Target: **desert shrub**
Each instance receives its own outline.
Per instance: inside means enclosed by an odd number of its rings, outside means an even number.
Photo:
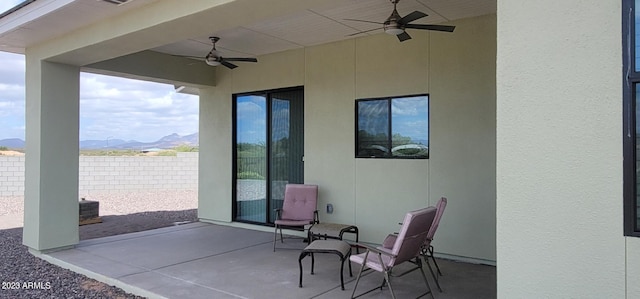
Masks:
[[[80,150],[80,155],[83,156],[135,156],[139,154],[137,151],[128,149],[124,150],[115,150],[117,149],[109,150],[96,149],[94,150]]]
[[[265,178],[261,175],[256,172],[250,171],[244,171],[246,172],[242,172],[238,173],[237,179],[257,179],[264,180]]]
[[[4,146],[0,146],[0,151],[5,151],[9,150],[8,147]]]
[[[173,150],[162,150],[164,151],[159,151],[157,154],[157,156],[177,156],[177,151]]]
[[[173,150],[177,152],[198,152],[199,150],[200,149],[196,146],[192,146],[187,144],[181,144],[183,145],[176,146]]]

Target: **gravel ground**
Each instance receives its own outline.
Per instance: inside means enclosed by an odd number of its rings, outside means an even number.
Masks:
[[[0,281],[2,285],[0,289],[0,298],[143,298],[127,293],[120,289],[94,280],[39,259],[30,254],[22,243],[22,227],[0,230]],[[89,239],[147,230],[174,225],[176,222],[197,221],[197,191],[163,191],[161,192],[135,192],[108,194],[90,194],[84,196],[88,200],[98,200],[100,204],[100,213],[103,223],[80,226],[80,240]],[[0,197],[0,216],[21,216],[23,212],[23,199],[14,197]]]

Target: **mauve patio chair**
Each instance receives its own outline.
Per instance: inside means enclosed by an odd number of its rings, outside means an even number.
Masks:
[[[442,292],[442,289],[439,284],[438,278],[433,271],[429,262],[428,258],[430,257],[436,267],[438,275],[442,276],[443,275],[440,269],[434,256],[434,248],[432,244],[434,237],[447,204],[447,198],[442,196],[436,205],[437,212],[432,225],[427,236],[425,243],[421,249],[421,254],[424,258],[426,262],[440,292]]]
[[[424,243],[428,233],[429,229],[432,224],[436,214],[436,207],[430,207],[422,209],[410,212],[406,214],[400,231],[396,237],[393,245],[390,249],[380,248],[374,248],[367,245],[358,244],[366,249],[365,253],[350,256],[350,261],[361,265],[354,287],[351,298],[356,298],[371,292],[377,289],[381,289],[387,284],[392,297],[396,299],[391,282],[391,277],[400,277],[419,269],[428,291],[420,295],[419,298],[429,293],[433,299],[433,294],[422,267],[422,260],[420,257],[420,248]],[[366,267],[375,271],[383,273],[384,279],[381,285],[372,289],[355,296],[355,293],[360,279]],[[412,262],[415,266],[406,271],[399,274],[391,273],[394,267],[405,262]]]
[[[425,242],[420,249],[420,253],[423,257],[427,265],[432,276],[435,281],[439,291],[442,292],[442,289],[439,283],[438,277],[430,265],[429,258],[431,258],[436,268],[438,275],[441,276],[443,275],[440,269],[434,256],[434,248],[432,244],[434,237],[447,204],[447,197],[442,197],[437,203],[435,207],[437,211],[434,219],[431,225],[426,238]],[[382,248],[386,249],[390,249],[394,244],[397,234],[389,234],[383,243]]]
[[[275,209],[276,215],[273,249],[275,253],[278,233],[280,229],[280,241],[283,242],[282,228],[291,228],[306,229],[306,226],[319,222],[318,218],[317,203],[318,186],[305,184],[286,184],[283,205],[281,209]]]

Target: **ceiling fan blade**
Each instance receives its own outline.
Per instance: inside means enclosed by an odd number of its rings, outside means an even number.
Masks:
[[[255,58],[227,58],[225,57],[221,59],[224,61],[231,61],[248,62],[257,62],[257,59]]]
[[[398,35],[397,36],[400,42],[401,42],[411,39],[411,37],[406,31]]]
[[[205,57],[192,56],[176,55],[171,54],[171,56],[185,58],[198,60],[203,61],[205,60]]]
[[[343,19],[347,21],[352,21],[363,22],[377,24],[382,25],[385,23],[370,21],[365,20],[351,19]]]
[[[220,63],[221,64],[230,69],[233,69],[237,67],[237,65],[230,63],[224,60],[221,60]]]
[[[372,29],[363,31],[360,31],[352,34],[346,35],[348,36],[352,36],[360,34],[366,33],[377,30],[379,30],[382,28],[376,28]]]
[[[449,32],[453,32],[455,28],[455,26],[440,25],[433,25],[413,24],[407,24],[406,23],[405,28],[416,29],[429,30],[438,31]]]
[[[411,22],[419,19],[428,16],[427,14],[419,11],[415,11],[401,18],[398,22],[398,23],[403,24],[407,24]]]

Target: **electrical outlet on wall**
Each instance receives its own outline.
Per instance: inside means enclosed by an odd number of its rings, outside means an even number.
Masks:
[[[326,213],[328,214],[332,214],[333,212],[333,205],[331,204],[327,204],[326,207]]]

